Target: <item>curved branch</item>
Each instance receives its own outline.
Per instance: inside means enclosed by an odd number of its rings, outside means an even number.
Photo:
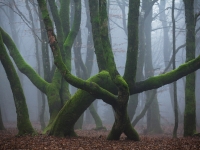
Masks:
[[[179,79],[199,69],[200,67],[200,54],[197,58],[187,62],[187,63],[180,65],[178,68],[167,73],[152,77],[149,78],[144,81],[138,82],[137,82],[133,88],[134,89],[129,92],[132,94],[134,94],[149,90],[158,88],[170,83],[171,83],[178,80]]]
[[[1,32],[4,44],[6,45],[10,53],[10,54],[18,68],[22,73],[26,75],[35,86],[44,93],[46,93],[46,89],[49,84],[48,82],[47,82],[38,75],[32,68],[32,67],[27,64],[19,52],[16,46],[8,34],[0,27],[0,32]]]
[[[1,30],[0,32],[0,60],[4,68],[8,78],[13,95],[15,106],[16,107],[17,119],[18,135],[31,134],[35,134],[35,132],[33,128],[29,119],[28,110],[25,97],[24,94],[19,78],[17,74],[14,66],[10,58],[7,53],[5,46],[4,46],[1,34]]]

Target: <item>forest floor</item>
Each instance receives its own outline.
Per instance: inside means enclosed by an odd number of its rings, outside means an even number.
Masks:
[[[17,132],[17,128],[12,128],[10,127],[3,131],[0,131],[0,150],[16,150],[20,149],[20,150],[24,149],[35,150],[41,150],[45,149],[50,150],[57,150],[61,149],[72,150],[200,150],[200,137],[191,137],[183,138],[180,134],[180,129],[178,138],[172,138],[171,131],[171,127],[169,128],[165,127],[163,134],[152,135],[140,133],[140,141],[136,142],[134,141],[126,140],[126,136],[122,135],[119,141],[110,141],[106,140],[106,136],[108,135],[109,131],[103,130],[99,131],[88,129],[89,126],[83,130],[75,130],[79,137],[73,138],[68,137],[62,138],[54,137],[52,136],[42,135],[38,129],[38,135],[32,136],[28,135],[24,136],[16,136]],[[135,129],[138,131],[141,131],[140,127]]]

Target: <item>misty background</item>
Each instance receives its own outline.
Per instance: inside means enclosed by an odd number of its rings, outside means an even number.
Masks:
[[[48,43],[48,41],[43,41],[40,34],[44,29],[40,29],[40,21],[38,17],[38,14],[33,6],[37,5],[35,0],[31,0],[29,4],[31,12],[33,16],[35,28],[33,34],[28,11],[24,0],[0,0],[0,26],[11,36],[24,59],[31,66],[38,72],[40,71],[40,75],[43,76],[42,68],[39,68],[36,53],[37,48],[41,53],[41,46],[36,47],[33,36],[36,35],[39,43],[44,42]],[[153,7],[153,15],[151,35],[152,41],[151,45],[152,45],[153,75],[159,75],[165,70],[165,62],[163,54],[164,47],[163,44],[165,40],[163,34],[164,30],[167,30],[169,41],[168,47],[170,50],[170,57],[172,54],[172,32],[171,9],[172,0],[167,0],[165,6],[163,0],[158,0]],[[111,40],[113,50],[118,71],[123,76],[126,57],[127,41],[127,32],[126,23],[127,25],[128,2],[123,0],[109,0],[109,24]],[[9,83],[2,65],[0,63],[0,104],[2,115],[3,123],[11,123],[16,124],[17,118],[12,92]],[[31,122],[35,123],[39,122],[39,115],[41,111],[41,93],[30,81],[27,77],[18,71],[18,73],[25,95]],[[170,88],[169,84],[157,89],[157,97],[160,111],[161,121],[161,125],[174,125],[174,113],[169,92]],[[182,0],[175,0],[176,38],[176,46],[177,48],[185,43],[185,24],[184,5]],[[108,105],[101,100],[97,100],[95,105],[98,113],[103,121],[103,124],[111,124],[114,122],[114,118],[111,106]],[[87,20],[85,7],[83,6],[82,13],[81,28],[80,26],[82,40],[81,51],[82,57],[84,61],[86,60],[87,38],[88,30],[86,27]],[[185,78],[182,78],[177,81],[178,103],[180,110],[180,116],[183,118],[178,118],[183,121],[184,107]],[[200,127],[200,69],[196,73],[196,95],[197,127]],[[177,67],[185,62],[185,47],[180,49],[176,55],[176,65]],[[146,96],[144,93],[140,93],[136,117],[142,110],[146,100]],[[98,69],[96,61],[96,57],[90,62],[93,63],[92,75],[98,73]],[[84,124],[95,124],[91,116],[86,117],[86,114],[84,117]],[[46,101],[45,112],[45,121],[48,122],[49,116],[48,104]],[[72,74],[76,75],[74,61],[73,48],[72,51]],[[196,55],[200,55],[200,45],[198,41],[196,43]],[[195,11],[200,11],[200,2],[196,0],[195,5]],[[146,126],[146,114],[145,117],[137,124]],[[70,92],[73,94],[76,90],[74,87],[70,86]],[[200,32],[196,32],[196,39],[200,39]],[[53,57],[50,51],[51,64],[53,66]],[[196,29],[200,28],[200,23],[198,20],[196,27]],[[165,19],[161,16],[164,12],[166,16]],[[40,62],[42,62],[42,55],[39,55]],[[74,43],[74,47],[78,45],[78,43]],[[83,0],[81,5],[85,5]],[[142,7],[140,14],[142,17]],[[163,26],[163,22],[165,22],[165,26]],[[58,5],[59,7],[59,1],[57,0]]]

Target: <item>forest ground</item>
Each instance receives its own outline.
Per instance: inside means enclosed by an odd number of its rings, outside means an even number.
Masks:
[[[16,136],[17,130],[12,124],[8,124],[4,126],[8,128],[4,131],[0,131],[0,150],[17,150],[19,149],[41,150],[45,149],[50,150],[57,150],[61,149],[72,150],[200,150],[200,137],[192,137],[182,138],[182,131],[180,128],[179,131],[178,138],[172,138],[172,133],[173,127],[167,126],[163,127],[164,133],[155,135],[151,134],[143,134],[143,126],[136,127],[136,129],[140,134],[140,141],[138,142],[127,140],[123,134],[119,141],[110,141],[106,140],[106,136],[108,135],[109,131],[104,130],[98,131],[92,129],[93,125],[89,125],[85,126],[83,130],[76,130],[78,137],[74,138],[70,137],[60,138],[46,135],[42,135],[36,123],[34,126],[39,134],[35,136],[25,135],[27,136]],[[110,129],[110,127],[108,124],[107,128]]]

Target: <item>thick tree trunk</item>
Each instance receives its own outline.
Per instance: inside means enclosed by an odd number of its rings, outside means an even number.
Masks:
[[[113,107],[114,111],[115,121],[113,126],[107,138],[109,140],[119,140],[120,137],[123,132],[127,137],[128,139],[138,141],[140,140],[139,137],[138,133],[135,131],[130,122],[127,112],[127,107],[126,103],[125,103],[119,99],[117,104],[114,106]],[[123,96],[121,98],[124,100],[124,99],[126,95],[124,93]],[[126,98],[128,99],[128,94]]]
[[[75,123],[80,116],[89,106],[95,99],[92,95],[82,90],[78,90],[74,95],[64,106],[59,113],[52,125],[49,133],[50,135],[63,136],[73,136],[75,135],[74,130],[73,128]],[[109,88],[112,92],[114,86],[111,80],[110,79],[109,74],[103,72],[98,75],[88,80],[88,81],[92,81],[97,83],[101,86],[104,87],[106,82],[108,84],[107,88]]]
[[[90,96],[88,93],[81,90],[78,90],[74,96],[65,104],[54,121],[49,132],[49,135],[60,136],[76,136],[76,134],[74,131],[74,125],[77,120],[89,105],[93,102],[95,98]]]
[[[196,108],[195,89],[195,73],[192,73],[186,76],[185,97],[185,103],[184,122],[184,136],[192,136],[196,131]],[[194,8],[193,3],[194,5],[194,0],[184,0],[185,8],[185,13],[186,33],[186,62],[187,62],[195,58],[195,27],[194,12]]]
[[[138,105],[138,98],[139,94],[133,94],[135,95],[131,95],[129,98],[128,107],[127,109],[128,115],[130,119],[131,120],[132,120],[136,112],[136,109]]]
[[[130,121],[126,121],[127,115],[126,108],[128,100],[130,90],[132,94],[138,92],[141,90],[153,89],[161,86],[167,83],[173,82],[175,80],[195,70],[200,67],[198,63],[200,57],[181,66],[177,69],[173,71],[166,74],[155,77],[148,78],[146,81],[142,81],[138,83],[135,83],[135,77],[134,75],[131,81],[134,83],[129,90],[129,88],[127,84],[119,74],[116,68],[108,37],[107,24],[107,15],[105,9],[106,2],[102,0],[99,4],[99,9],[97,9],[97,1],[91,1],[90,6],[91,16],[93,15],[94,18],[91,17],[94,26],[93,31],[95,47],[99,69],[101,70],[105,69],[109,70],[109,75],[104,71],[96,76],[86,81],[77,78],[72,75],[64,64],[62,60],[61,55],[56,39],[51,21],[48,14],[44,0],[38,1],[38,2],[43,11],[43,19],[45,22],[45,27],[49,37],[50,43],[51,48],[54,55],[54,61],[56,65],[67,82],[89,93],[80,93],[84,91],[79,90],[65,105],[61,110],[56,118],[52,124],[50,134],[61,136],[65,136],[69,135],[71,136],[75,135],[73,128],[75,122],[80,116],[83,112],[92,102],[96,98],[100,98],[111,105],[112,105],[115,110],[116,116],[116,121],[114,125],[110,135],[117,135],[117,137],[110,136],[110,140],[114,138],[118,139],[122,132],[124,132],[131,139],[137,140],[134,130],[128,131],[130,129]],[[118,89],[118,99],[116,96],[106,90],[108,88],[110,92],[116,86]],[[79,8],[80,4],[78,0],[75,0],[75,7]],[[66,46],[72,42],[69,39],[65,43]],[[112,81],[110,85],[108,82],[111,76]],[[111,85],[112,89],[105,87],[105,82],[107,87]],[[103,78],[104,75],[108,75],[107,78]],[[101,17],[99,20],[99,12]],[[133,51],[129,48],[129,52]],[[138,57],[136,55],[132,59]],[[72,35],[75,36],[75,31]],[[133,2],[131,6],[135,4]],[[133,53],[137,55],[137,52]],[[118,120],[123,122],[117,122]],[[100,82],[96,81],[103,80]]]
[[[88,93],[84,91],[80,90],[78,90],[76,94],[69,100],[61,110],[52,125],[49,133],[50,135],[61,136],[74,136],[76,135],[73,129],[73,127],[76,121],[87,107],[96,99]],[[139,140],[139,137],[137,133],[132,127],[126,111],[126,106],[127,105],[122,102],[117,104],[114,104],[115,115],[115,119],[116,119],[112,129],[108,137],[109,140],[117,140],[123,132],[126,134],[129,139],[135,140]],[[112,82],[108,80],[110,78],[108,74],[101,73],[95,77],[89,80],[97,83],[101,86],[107,89],[112,91],[114,86]],[[105,87],[105,83],[110,86]]]

